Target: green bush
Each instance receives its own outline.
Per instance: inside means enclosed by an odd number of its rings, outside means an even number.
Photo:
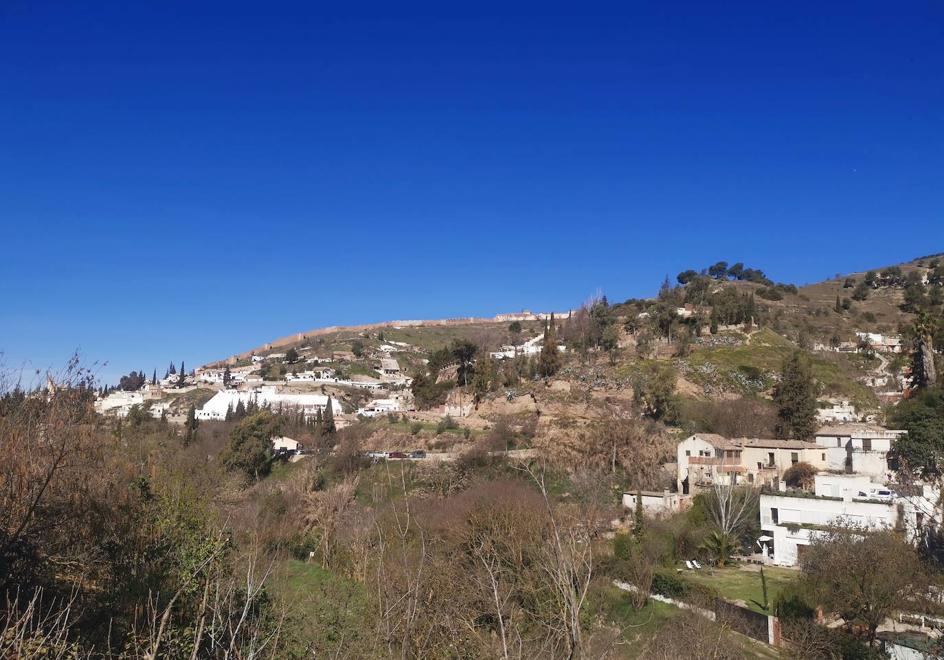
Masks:
[[[633,539],[627,534],[617,534],[614,539],[614,554],[617,559],[624,560],[628,560],[632,557]]]
[[[784,586],[778,594],[773,603],[773,610],[775,615],[784,620],[813,619],[815,615],[815,608],[811,603],[806,589],[801,582],[795,581]]]
[[[651,591],[654,593],[672,598],[681,599],[688,595],[691,591],[692,585],[677,574],[664,570],[659,570],[653,574]]]

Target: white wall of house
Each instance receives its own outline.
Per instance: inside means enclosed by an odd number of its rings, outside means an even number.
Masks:
[[[329,396],[318,394],[304,394],[280,392],[273,386],[266,386],[249,391],[224,390],[216,393],[202,408],[196,411],[196,418],[202,420],[225,420],[226,414],[229,409],[235,409],[241,401],[246,407],[253,401],[260,407],[268,405],[271,409],[276,410],[281,406],[283,410],[298,409],[303,410],[306,416],[314,416],[318,410],[325,410]],[[332,410],[336,416],[342,413],[343,409],[337,399],[332,398]]]
[[[668,491],[661,492],[647,491],[642,491],[642,506],[645,513],[649,515],[661,515],[677,511],[679,510],[679,497],[678,493],[672,493]],[[623,506],[635,512],[637,492],[625,492],[622,496],[622,500]]]
[[[281,437],[276,437],[271,440],[274,452],[282,450],[289,451],[297,451],[300,447],[300,443],[292,438],[279,436]]]
[[[828,526],[840,523],[877,529],[894,527],[897,521],[897,508],[894,503],[865,502],[848,499],[838,499],[823,497],[803,497],[762,494],[760,498],[760,514],[762,531],[774,538],[774,562],[779,565],[792,566],[797,564],[802,546],[809,545],[817,530],[809,526]]]

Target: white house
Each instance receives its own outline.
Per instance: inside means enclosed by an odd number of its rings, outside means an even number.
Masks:
[[[760,499],[760,520],[767,547],[771,549],[774,563],[789,566],[797,564],[805,549],[817,535],[837,525],[845,525],[871,529],[897,529],[912,541],[930,518],[940,520],[939,491],[927,486],[920,486],[909,494],[903,494],[872,480],[866,475],[822,473],[816,476],[813,494],[787,491],[762,493]]]
[[[284,380],[291,382],[315,382],[332,380],[335,374],[334,370],[328,367],[321,367],[307,370],[295,373],[287,373]]]
[[[883,482],[891,477],[887,462],[887,456],[895,442],[906,431],[885,429],[876,425],[857,423],[846,423],[826,426],[818,430],[815,436],[816,444],[825,449],[827,456],[827,469],[835,471],[868,475]]]
[[[900,336],[894,335],[888,336],[877,333],[861,332],[857,331],[856,334],[860,342],[867,342],[871,348],[877,352],[886,353],[901,353],[902,349],[902,341]]]
[[[827,399],[828,406],[817,410],[817,419],[822,423],[853,422],[859,420],[855,406],[848,401],[845,400]]]
[[[271,438],[273,450],[276,452],[284,451],[289,452],[297,452],[300,448],[300,443],[293,439],[282,436]]]
[[[111,392],[103,398],[97,400],[94,404],[95,411],[100,414],[121,417],[126,417],[133,405],[142,405],[145,399],[143,392],[137,391],[131,392],[120,390],[116,390]]]
[[[323,412],[327,406],[329,396],[318,394],[279,392],[275,386],[265,386],[249,391],[224,390],[218,392],[200,409],[196,411],[196,418],[202,420],[225,420],[228,411],[234,410],[241,401],[245,407],[254,401],[258,407],[268,407],[273,410],[281,409],[286,410],[302,410],[307,418],[315,416],[319,410]],[[341,404],[335,399],[331,399],[333,413],[339,416],[343,411]]]
[[[374,399],[363,407],[358,409],[357,414],[367,417],[373,417],[399,411],[401,408],[400,401],[393,399]]]
[[[528,356],[539,354],[543,347],[544,334],[540,334],[520,345],[504,345],[500,347],[500,350],[491,352],[490,357],[498,360],[511,359],[521,355]],[[562,344],[558,343],[558,348],[559,352],[566,352],[566,347]]]
[[[386,357],[380,359],[380,364],[379,373],[383,376],[391,376],[396,377],[400,375],[401,371],[397,359]]]
[[[622,496],[622,503],[625,508],[635,511],[637,496],[641,495],[643,511],[649,515],[656,516],[674,512],[679,510],[680,501],[679,494],[666,490],[661,492],[655,491],[624,492]]]
[[[771,540],[766,542],[772,551],[774,563],[786,566],[795,566],[818,532],[826,531],[832,526],[843,524],[872,529],[893,529],[898,521],[898,510],[891,498],[883,500],[857,497],[859,489],[872,482],[864,481],[860,475],[817,475],[814,494],[797,492],[763,493],[760,497],[760,521],[763,534]]]

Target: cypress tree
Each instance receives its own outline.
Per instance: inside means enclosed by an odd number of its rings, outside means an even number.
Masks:
[[[933,346],[933,337],[935,326],[933,319],[925,312],[920,312],[915,322],[913,330],[915,338],[914,339],[911,363],[911,386],[915,389],[925,389],[937,384],[937,376]]]
[[[775,389],[774,400],[778,408],[778,421],[776,425],[776,432],[779,438],[792,437],[799,440],[809,440],[814,436],[816,429],[817,400],[816,387],[809,362],[800,350],[796,350],[784,362],[780,382]]]
[[[192,443],[195,437],[197,428],[199,423],[195,416],[195,408],[194,404],[191,404],[188,413],[185,424],[185,429],[184,444],[188,445]]]
[[[156,367],[153,371],[152,376],[152,385],[156,385],[157,383],[157,376]]]
[[[332,398],[329,396],[324,410],[323,423],[324,431],[328,433],[335,433],[336,427],[334,419]]]
[[[561,358],[555,334],[554,321],[554,316],[552,312],[549,322],[545,328],[543,346],[538,358],[537,370],[540,375],[545,378],[553,375],[561,367]]]
[[[176,375],[177,371],[175,366],[173,362],[171,362],[168,369],[168,376],[171,375]]]
[[[642,492],[637,489],[634,516],[634,524],[633,533],[635,537],[639,538],[643,532],[644,522],[642,500]]]
[[[842,313],[842,310],[840,298],[837,294],[835,302],[835,311],[838,313]]]

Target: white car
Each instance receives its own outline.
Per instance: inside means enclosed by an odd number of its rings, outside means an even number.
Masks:
[[[873,489],[867,492],[863,491],[858,491],[858,498],[860,498],[887,501],[891,501],[896,497],[896,493],[888,489]]]

